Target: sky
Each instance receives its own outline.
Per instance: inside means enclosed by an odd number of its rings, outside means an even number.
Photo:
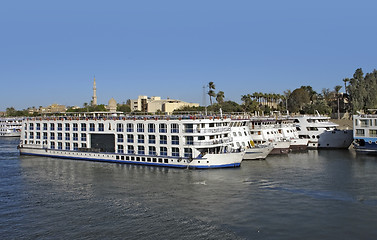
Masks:
[[[376,1],[319,0],[313,1],[291,0],[231,0],[170,0],[100,1],[94,0],[34,1],[0,1],[0,112],[11,106],[19,110],[34,106],[47,106],[54,103],[70,106],[80,106],[91,101],[93,80],[95,75],[97,86],[98,104],[107,104],[110,98],[114,98],[119,104],[130,99],[136,99],[139,95],[158,96],[203,104],[203,87],[211,81],[215,83],[216,90],[225,92],[225,99],[241,103],[241,95],[257,92],[282,94],[286,91],[309,85],[319,94],[323,88],[333,89],[337,85],[345,86],[342,79],[352,76],[357,68],[362,68],[365,73],[372,72],[376,67],[377,56]],[[210,104],[207,96],[206,103]]]

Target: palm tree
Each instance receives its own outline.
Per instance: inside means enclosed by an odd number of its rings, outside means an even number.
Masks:
[[[350,80],[349,78],[345,78],[343,79],[345,90],[346,95],[347,93],[347,82],[351,81]]]
[[[210,103],[212,106],[212,97],[216,97],[216,93],[213,91],[215,90],[215,86],[214,82],[210,81],[212,82],[209,82],[208,87],[209,89],[208,94],[210,98]]]

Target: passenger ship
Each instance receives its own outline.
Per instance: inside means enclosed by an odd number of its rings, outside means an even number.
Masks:
[[[354,133],[353,135],[354,141],[353,145],[356,152],[360,153],[373,154],[377,154],[377,114],[367,114],[363,115],[353,115],[353,125]]]
[[[19,147],[20,154],[97,161],[151,165],[184,168],[208,168],[239,167],[241,163],[244,153],[243,151],[232,151],[230,136],[230,118],[223,117],[201,116],[126,116],[119,113],[114,114],[98,112],[96,113],[79,113],[57,117],[26,118],[23,125]]]
[[[325,149],[347,149],[351,145],[353,141],[352,130],[343,130],[337,129],[338,125],[330,121],[330,117],[323,116],[319,115],[308,115],[294,116],[290,117],[294,120],[300,138],[309,139],[308,148],[312,149],[316,149],[320,148]]]
[[[232,118],[232,121],[230,122],[231,132],[231,136],[232,146],[234,150],[240,149],[243,151],[245,151],[244,160],[254,160],[265,159],[271,152],[274,148],[273,143],[261,144],[255,144],[252,138],[250,127],[250,118],[246,116],[244,117],[238,117]]]
[[[0,137],[20,137],[21,133],[22,126],[22,122],[23,118],[0,118]]]
[[[254,117],[250,119],[251,136],[254,142],[258,144],[262,144],[266,145],[272,143],[274,149],[270,153],[271,155],[280,154],[288,154],[290,151],[290,146],[291,144],[290,139],[285,138],[282,134],[277,127],[277,119],[270,117]]]

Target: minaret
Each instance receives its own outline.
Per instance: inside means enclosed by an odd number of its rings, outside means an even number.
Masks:
[[[94,76],[93,90],[92,103],[93,106],[96,106],[97,104],[96,88],[96,81]]]

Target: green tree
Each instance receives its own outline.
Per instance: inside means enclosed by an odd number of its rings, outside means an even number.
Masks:
[[[308,103],[310,102],[310,96],[308,91],[303,88],[296,88],[290,95],[288,101],[288,110],[291,112],[296,113],[303,109],[303,106]]]
[[[224,103],[224,92],[223,91],[219,91],[217,94],[216,99],[216,101],[220,104]]]

